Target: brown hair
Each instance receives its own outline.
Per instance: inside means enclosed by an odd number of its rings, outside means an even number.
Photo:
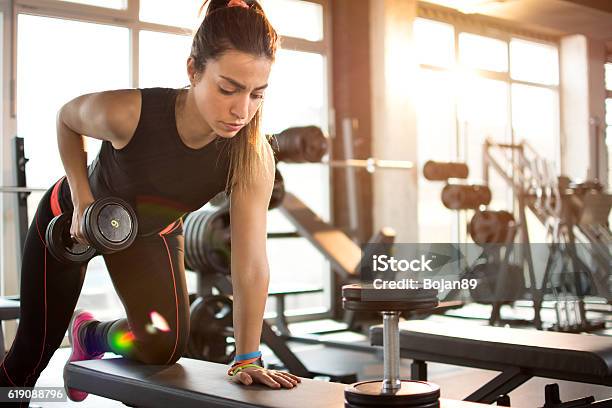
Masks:
[[[264,57],[274,61],[279,39],[277,34],[269,22],[260,4],[254,0],[245,0],[243,4],[249,7],[235,6],[228,7],[228,0],[206,0],[200,9],[200,13],[208,2],[208,8],[204,19],[193,39],[190,56],[193,60],[197,72],[202,73],[206,67],[207,62],[220,57],[229,50],[241,51],[259,57]],[[266,156],[272,154],[270,146],[261,131],[261,107],[252,119],[237,135],[230,139],[230,171],[227,182],[227,192],[233,188],[248,185],[262,170],[266,170]]]

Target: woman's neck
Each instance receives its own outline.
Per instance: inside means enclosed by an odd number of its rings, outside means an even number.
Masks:
[[[185,90],[180,90],[177,96],[175,108],[175,113],[177,128],[179,136],[186,145],[195,149],[201,148],[214,140],[217,136],[212,129],[201,116],[198,111],[196,106],[192,88]]]

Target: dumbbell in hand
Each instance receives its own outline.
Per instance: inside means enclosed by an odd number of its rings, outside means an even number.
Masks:
[[[84,245],[75,241],[70,235],[70,229],[72,218],[72,213],[64,213],[52,219],[46,230],[46,240],[49,251],[57,260],[63,263],[84,263],[99,253],[104,254],[109,254],[128,248],[133,242],[137,236],[138,225],[135,212],[128,203],[121,199],[114,197],[107,197],[95,201],[85,209],[83,217],[83,232],[90,246]]]

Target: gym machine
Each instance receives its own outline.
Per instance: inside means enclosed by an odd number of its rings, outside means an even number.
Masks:
[[[483,179],[488,183],[491,168],[500,175],[513,190],[517,205],[520,248],[520,264],[528,268],[535,317],[534,322],[537,328],[543,328],[540,315],[545,295],[551,293],[556,301],[555,306],[556,322],[550,329],[569,332],[593,331],[605,327],[605,322],[591,322],[586,318],[585,296],[590,294],[604,299],[610,305],[612,301],[612,277],[610,273],[612,262],[612,234],[607,220],[612,204],[612,195],[603,192],[603,186],[597,182],[573,183],[566,176],[557,176],[554,164],[543,158],[525,141],[518,144],[501,144],[487,138],[483,146]],[[533,259],[526,214],[527,209],[546,227],[549,243],[549,251],[543,278],[540,283],[536,282]]]

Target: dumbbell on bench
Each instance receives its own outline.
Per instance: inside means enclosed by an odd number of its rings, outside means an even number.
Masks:
[[[437,290],[415,289],[376,289],[371,285],[353,284],[343,286],[342,290],[343,300],[343,307],[348,310],[381,312],[383,316],[383,342],[384,376],[383,381],[365,381],[356,383],[345,390],[345,406],[351,408],[361,408],[381,406],[388,407],[401,407],[427,408],[439,406],[440,388],[432,382],[401,380],[399,376],[400,355],[399,344],[399,317],[402,312],[417,310],[429,310],[434,308],[438,305]]]
[[[131,245],[136,237],[138,229],[136,214],[129,204],[123,200],[115,197],[107,197],[95,201],[85,209],[83,217],[83,232],[90,246],[84,245],[77,242],[70,236],[70,229],[72,218],[72,212],[66,212],[52,219],[47,227],[45,236],[49,252],[59,261],[65,263],[84,263],[99,253],[104,254],[110,254],[125,249]]]

